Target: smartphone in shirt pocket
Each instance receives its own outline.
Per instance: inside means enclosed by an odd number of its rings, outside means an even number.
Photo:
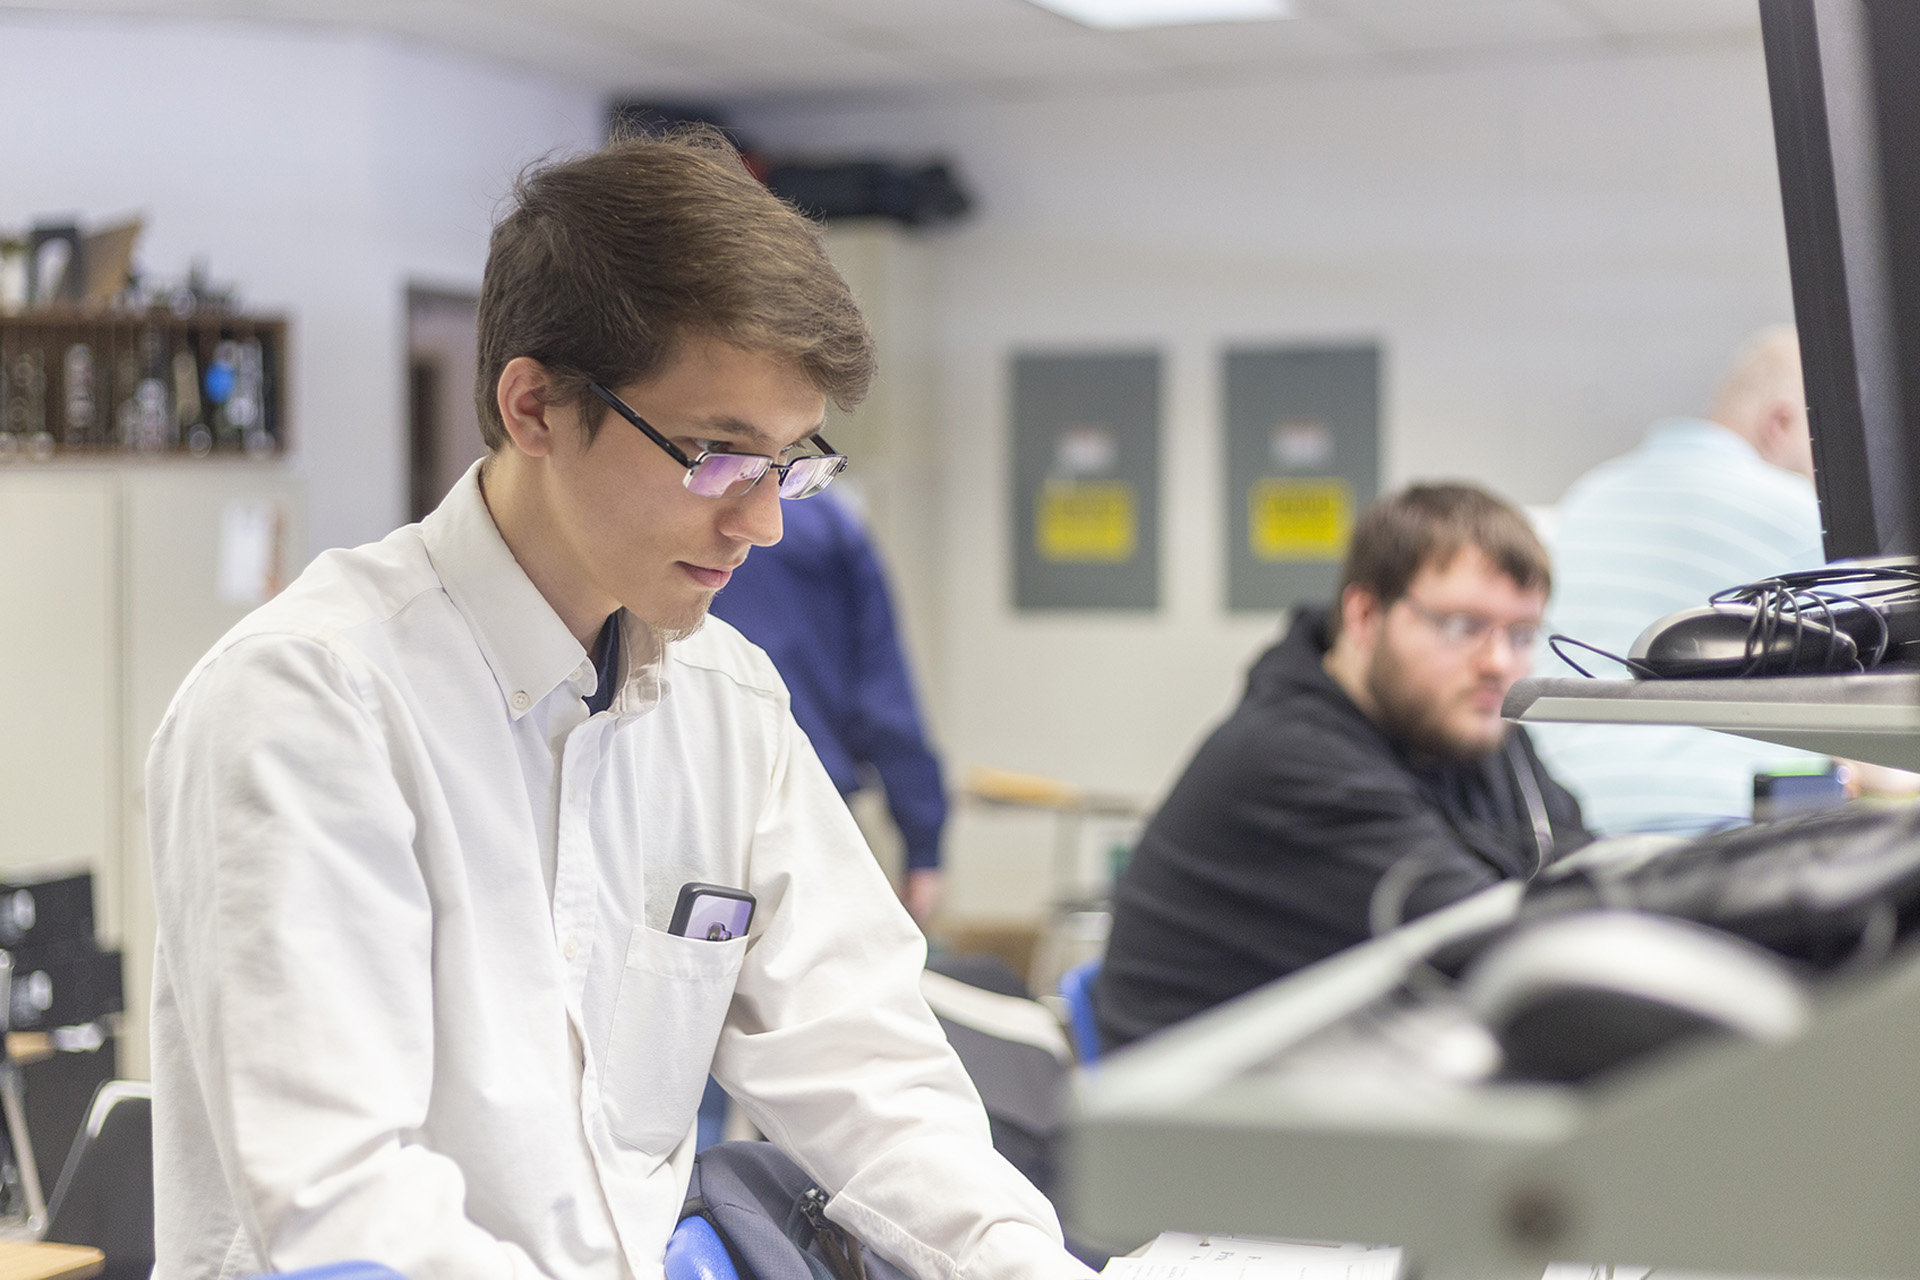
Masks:
[[[669,934],[711,941],[725,941],[746,935],[756,906],[755,896],[747,891],[719,885],[690,882],[682,886],[668,929]]]
[[[682,888],[667,932],[641,926],[632,930],[608,1036],[607,1060],[601,1088],[602,1104],[610,1131],[620,1141],[655,1155],[666,1156],[692,1131],[700,1099],[743,961],[755,902],[751,893],[723,886],[689,883]]]

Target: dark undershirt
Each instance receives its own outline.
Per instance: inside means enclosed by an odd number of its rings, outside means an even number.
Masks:
[[[606,619],[594,644],[592,655],[597,675],[597,685],[593,694],[583,699],[590,716],[608,709],[616,693],[621,653],[619,615],[617,610]]]

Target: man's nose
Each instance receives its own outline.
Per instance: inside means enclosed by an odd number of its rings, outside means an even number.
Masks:
[[[1531,669],[1531,647],[1518,644],[1506,627],[1495,626],[1490,628],[1488,640],[1481,646],[1481,657],[1486,669],[1499,672],[1512,680],[1523,676]]]
[[[745,494],[733,499],[725,499],[727,507],[720,522],[721,532],[728,537],[744,541],[753,546],[769,546],[780,541],[783,525],[778,476],[768,473]]]

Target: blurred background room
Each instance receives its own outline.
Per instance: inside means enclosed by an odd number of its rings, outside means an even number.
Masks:
[[[0,445],[0,872],[92,871],[100,943],[125,955],[118,1075],[144,1077],[150,929],[140,777],[147,742],[175,687],[208,643],[325,549],[371,541],[428,510],[480,449],[470,403],[472,313],[494,210],[528,161],[600,144],[614,120],[710,119],[728,127],[777,189],[825,214],[829,247],[866,307],[883,363],[874,397],[824,432],[854,463],[843,482],[885,565],[923,717],[952,797],[935,943],[991,948],[1044,984],[1100,940],[1096,903],[1134,832],[1300,599],[1329,595],[1345,519],[1376,493],[1421,478],[1468,478],[1544,514],[1578,475],[1633,446],[1654,418],[1706,409],[1728,357],[1751,332],[1793,316],[1765,70],[1753,0],[1264,0],[1132,27],[1079,20],[1022,0],[0,0],[0,317],[7,417]],[[899,860],[877,795],[855,799],[883,859]]]

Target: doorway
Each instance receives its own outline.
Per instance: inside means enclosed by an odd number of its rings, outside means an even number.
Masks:
[[[471,463],[486,452],[473,395],[476,373],[477,295],[411,286],[407,291],[409,463],[410,518],[417,521],[434,509]]]

